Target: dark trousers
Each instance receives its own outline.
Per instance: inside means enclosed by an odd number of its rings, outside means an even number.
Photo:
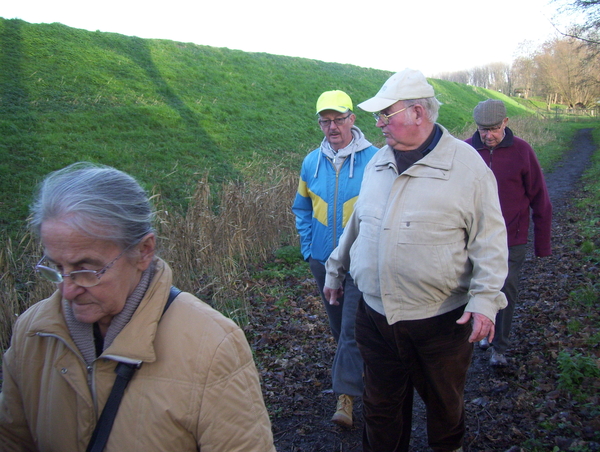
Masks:
[[[509,338],[515,307],[518,301],[521,269],[526,256],[526,245],[516,245],[509,248],[508,269],[508,274],[503,287],[502,292],[506,295],[508,303],[506,307],[498,312],[496,316],[495,327],[495,336],[492,343],[495,350],[499,353],[505,353],[510,344]]]
[[[467,371],[471,361],[473,347],[468,338],[472,330],[470,324],[462,325],[455,324],[464,311],[463,307],[442,315],[423,320],[401,321],[389,325],[385,317],[372,309],[361,299],[357,312],[356,325],[356,339],[365,364],[365,388],[363,396],[365,427],[363,438],[363,452],[395,452],[408,451],[412,419],[413,388],[417,390],[426,406],[428,442],[435,452],[454,451],[462,446],[465,430],[464,389]]]

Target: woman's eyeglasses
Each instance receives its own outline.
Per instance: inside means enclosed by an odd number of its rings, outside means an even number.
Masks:
[[[45,254],[35,267],[37,273],[44,278],[56,284],[62,283],[66,277],[70,277],[73,283],[79,286],[88,288],[98,285],[103,274],[111,268],[123,254],[131,247],[127,247],[114,259],[98,271],[90,270],[78,270],[65,274],[60,273],[57,269],[49,266],[53,264],[46,265],[42,265],[42,261],[46,260]]]

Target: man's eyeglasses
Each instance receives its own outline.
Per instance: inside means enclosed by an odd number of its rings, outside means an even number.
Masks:
[[[123,255],[130,247],[127,247],[114,259],[98,271],[90,270],[79,270],[73,271],[67,274],[62,274],[55,268],[45,265],[41,265],[44,260],[46,260],[45,254],[35,267],[36,272],[38,273],[44,278],[56,284],[62,283],[66,277],[70,277],[73,283],[79,286],[87,288],[98,285],[103,274],[111,268]]]
[[[410,105],[406,107],[390,114],[385,114],[380,112],[376,112],[372,114],[376,121],[382,120],[380,121],[382,121],[384,125],[388,125],[390,122],[390,118],[393,116],[406,110],[415,105]]]
[[[479,127],[478,125],[477,130],[481,133],[486,133],[490,132],[492,133],[497,132],[502,128],[502,124],[500,124],[500,125],[492,127]]]
[[[335,118],[334,120],[326,119],[319,119],[318,122],[321,127],[326,128],[330,127],[330,126],[333,120],[337,126],[340,126],[344,124],[345,120],[349,118],[352,114],[353,113],[351,113],[344,117]]]

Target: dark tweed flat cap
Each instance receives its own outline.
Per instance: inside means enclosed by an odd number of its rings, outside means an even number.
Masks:
[[[478,126],[489,127],[499,125],[506,117],[506,108],[504,104],[501,100],[490,99],[481,102],[474,108],[473,116],[475,121]]]

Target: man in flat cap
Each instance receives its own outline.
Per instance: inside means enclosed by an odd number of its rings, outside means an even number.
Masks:
[[[316,110],[319,125],[324,135],[321,146],[308,154],[302,165],[298,189],[292,209],[296,217],[296,225],[299,232],[303,257],[309,262],[328,315],[330,328],[337,345],[331,373],[333,390],[337,397],[336,410],[331,421],[344,427],[353,427],[353,402],[355,397],[362,395],[363,387],[362,375],[363,363],[355,340],[354,329],[356,310],[361,295],[349,274],[342,282],[344,294],[339,300],[329,304],[322,292],[325,279],[325,262],[336,245],[351,214],[358,195],[365,167],[377,150],[365,137],[359,128],[354,125],[355,117],[351,98],[344,91],[335,90],[322,93],[317,101]]]
[[[359,198],[339,244],[326,263],[325,295],[332,300],[339,296],[343,276],[350,270],[362,294],[356,318],[356,339],[365,364],[365,388],[363,396],[365,426],[363,445],[365,452],[409,451],[413,395],[415,388],[427,406],[428,442],[434,451],[461,451],[465,430],[464,386],[473,351],[472,343],[493,335],[496,313],[507,304],[501,290],[507,271],[506,231],[501,213],[494,175],[471,147],[452,136],[436,122],[440,105],[431,86],[421,72],[407,69],[391,76],[375,96],[358,105],[362,109],[373,113],[387,143],[373,158],[366,168]]]
[[[486,338],[479,342],[480,348],[486,350],[491,344],[492,348],[490,366],[503,367],[508,364],[505,354],[510,343],[509,338],[515,306],[518,301],[520,271],[526,256],[530,215],[533,219],[534,245],[535,256],[542,257],[551,255],[551,233],[552,207],[543,174],[534,150],[527,142],[515,136],[511,129],[507,127],[508,119],[505,105],[501,100],[489,99],[479,103],[472,112],[478,130],[466,142],[475,148],[495,175],[497,181],[501,208],[506,225],[509,251],[508,262],[508,275],[502,290],[509,304],[497,314],[495,323],[496,329],[493,341]]]

